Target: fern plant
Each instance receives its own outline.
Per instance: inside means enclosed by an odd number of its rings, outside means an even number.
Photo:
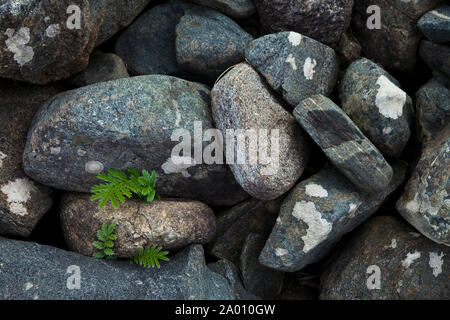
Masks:
[[[160,247],[153,246],[151,247],[141,248],[140,251],[130,258],[130,263],[138,264],[138,265],[149,268],[151,267],[153,268],[156,266],[159,270],[160,266],[159,261],[169,261],[169,258],[165,256],[170,252],[166,251],[160,251],[163,249]]]
[[[113,234],[115,229],[115,224],[107,225],[106,223],[102,223],[102,228],[97,231],[97,235],[98,241],[94,241],[92,244],[96,249],[101,250],[94,253],[93,257],[100,259],[106,258],[107,259],[115,259],[114,254],[115,254],[113,250],[114,245],[114,241],[118,238]]]
[[[129,177],[122,171],[115,169],[109,169],[107,174],[102,173],[96,176],[97,178],[107,183],[105,183],[92,187],[91,191],[92,195],[91,200],[99,200],[99,207],[100,209],[104,208],[109,199],[113,207],[117,209],[120,203],[124,203],[126,198],[131,198],[134,193],[144,202],[151,202],[155,199],[160,199],[156,194],[155,188],[156,180],[156,172],[153,170],[151,174],[146,170],[142,170],[142,176],[135,168],[128,168]]]

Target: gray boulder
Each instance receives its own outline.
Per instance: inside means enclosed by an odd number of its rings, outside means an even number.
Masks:
[[[231,17],[236,18],[245,18],[250,16],[256,13],[256,8],[252,0],[189,0],[194,3],[195,3],[216,9],[221,12]]]
[[[444,43],[450,41],[450,5],[444,5],[438,7],[422,16],[418,22],[418,27],[423,34],[430,40],[437,43]]]

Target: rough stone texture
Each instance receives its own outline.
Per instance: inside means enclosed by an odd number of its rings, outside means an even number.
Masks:
[[[194,3],[195,3],[216,9],[221,12],[231,17],[240,19],[241,18],[246,18],[256,13],[256,8],[252,0],[189,0]]]
[[[348,64],[356,60],[360,57],[361,51],[361,46],[355,37],[351,34],[346,32],[347,33],[343,33],[337,46],[336,51],[339,57],[340,61],[344,64]]]
[[[304,282],[299,279],[300,276],[297,274],[285,273],[282,290],[280,294],[277,298],[277,300],[314,300],[315,296],[311,287]]]
[[[188,74],[192,73],[197,75],[204,81],[213,82],[229,67],[243,61],[245,49],[249,42],[254,39],[237,24],[232,20],[226,16],[214,11],[205,9],[204,11],[187,13],[181,18],[175,30],[176,36],[175,44],[177,61],[180,68],[184,73]]]
[[[418,23],[418,27],[423,34],[430,40],[437,43],[444,43],[450,41],[450,5],[443,5],[427,13],[420,19]]]
[[[405,219],[425,236],[438,243],[450,246],[450,171],[450,129],[447,129],[442,132],[440,136],[431,141],[426,142],[423,149],[422,155],[406,186],[403,194],[397,203],[396,207],[398,211]]]
[[[190,246],[170,259],[170,263],[165,263],[161,269],[147,269],[122,261],[99,260],[59,249],[30,242],[17,241],[0,238],[0,299],[5,300],[162,300],[172,300],[235,299],[235,296],[226,279],[219,275],[210,271],[205,264],[203,250],[199,244]],[[81,278],[80,289],[69,289],[74,283],[76,272],[74,268],[79,267]]]
[[[22,154],[25,146],[28,129],[32,121],[33,116],[41,105],[48,99],[63,89],[58,85],[47,86],[43,87],[7,81],[0,79],[0,118],[2,122],[0,129],[0,234],[4,234],[27,237],[41,218],[48,210],[52,204],[51,190],[46,187],[32,181],[25,175],[22,169]]]
[[[315,0],[309,1],[287,0],[254,0],[258,12],[261,20],[261,23],[268,33],[272,33],[282,31],[295,31],[310,37],[326,44],[333,45],[337,43],[342,33],[346,30],[350,23],[353,4],[353,0],[343,0],[339,1],[329,0]]]
[[[254,199],[250,199],[218,215],[216,223],[217,228],[215,238],[208,244],[207,251],[219,258],[228,260],[236,264],[239,264],[240,254],[246,238],[251,233],[257,233],[267,237],[272,229],[279,212],[281,200],[263,201]]]
[[[91,257],[97,250],[92,246],[92,242],[97,241],[97,232],[104,223],[116,225],[115,232],[117,236],[114,248],[115,256],[124,258],[132,256],[142,248],[153,245],[160,246],[167,250],[179,249],[190,244],[201,244],[209,242],[215,234],[215,219],[214,212],[207,206],[200,202],[189,200],[168,199],[164,200],[156,200],[151,203],[144,203],[137,200],[128,200],[117,209],[109,205],[102,210],[98,209],[98,203],[90,200],[90,194],[68,194],[62,199],[60,215],[62,226],[66,242],[71,250]]]
[[[155,170],[158,176],[156,186],[159,194],[200,200],[210,204],[223,205],[232,205],[244,200],[247,196],[239,186],[226,166],[217,164],[211,165],[202,164],[186,154],[175,157],[176,161],[181,160],[182,164],[175,164],[171,156],[172,149],[182,140],[178,135],[173,142],[170,138],[176,129],[186,129],[192,138],[196,120],[203,126],[203,131],[212,127],[209,90],[204,86],[168,76],[152,75],[118,80],[96,84],[60,94],[44,105],[36,116],[30,130],[23,160],[25,172],[31,177],[43,184],[70,191],[89,192],[91,187],[99,183],[96,175],[100,172],[112,168],[124,170],[132,166],[138,170]],[[204,141],[201,146],[205,147],[211,143]]]
[[[280,196],[289,190],[301,176],[303,172],[309,157],[308,147],[300,128],[291,114],[284,109],[285,105],[270,92],[260,75],[248,64],[242,63],[230,70],[214,87],[211,93],[212,97],[212,111],[217,128],[223,132],[226,152],[232,155],[234,160],[238,158],[233,155],[240,152],[245,158],[245,164],[227,161],[237,181],[243,189],[255,198],[263,200],[271,200]],[[236,146],[235,139],[226,139],[226,129],[242,130],[253,129],[257,139],[257,143],[251,138],[231,149],[231,145]],[[257,163],[253,164],[250,155],[256,154]],[[278,130],[278,152],[277,147],[276,134],[274,130]],[[266,130],[265,134],[261,129]]]
[[[354,122],[361,130],[384,155],[390,157],[399,157],[407,143],[411,133],[410,127],[413,115],[412,99],[399,87],[399,83],[383,69],[368,59],[363,58],[351,64],[346,71],[340,83],[340,98],[342,109]]]
[[[393,174],[392,169],[380,153],[345,113],[335,104],[329,99],[320,95],[316,95],[304,100],[298,105],[294,111],[294,115],[297,120],[324,152],[337,168],[343,172],[345,176],[361,190],[369,193],[373,193],[383,191],[389,183]]]
[[[247,289],[252,293],[260,296],[265,299],[274,299],[281,291],[283,283],[284,273],[270,269],[260,264],[258,260],[258,257],[261,251],[264,246],[265,238],[259,234],[251,233],[247,237],[243,246],[240,261],[240,267],[244,284]]]
[[[440,45],[425,40],[421,42],[419,49],[419,53],[420,57],[424,60],[429,67],[440,72],[445,76],[450,79],[450,49],[448,46]]]
[[[438,245],[414,232],[412,228],[393,217],[383,216],[372,219],[360,229],[322,277],[321,282],[321,299],[360,299],[364,300],[373,299],[409,299],[441,299],[446,300],[450,299],[448,258],[450,254],[450,248]],[[380,270],[380,289],[369,289],[367,285],[372,288],[376,274],[373,269],[367,269],[371,266],[378,266]]]
[[[406,173],[406,165],[397,163],[394,167],[394,176],[389,185],[382,191],[368,196],[362,193],[334,167],[330,166],[297,185],[283,202],[277,222],[262,251],[259,260],[263,265],[277,270],[291,272],[298,271],[310,264],[318,261],[331,251],[334,245],[338,243],[344,234],[350,232],[370,217],[383,203],[390,194],[404,181]]]
[[[422,15],[444,1],[442,0],[434,0],[412,1],[394,0],[390,1],[384,0],[357,0],[353,10],[352,29],[361,44],[364,56],[378,63],[381,63],[384,67],[404,71],[409,71],[413,69],[416,63],[417,58],[416,54],[422,34],[417,28],[417,22]],[[374,13],[367,14],[367,8],[373,5],[380,7],[381,29],[369,29],[367,26],[368,20]]]
[[[91,55],[87,68],[80,73],[68,79],[68,83],[77,87],[81,87],[100,82],[104,82],[129,77],[125,64],[119,56],[111,53],[105,53],[98,51],[94,51]]]
[[[271,87],[282,95],[285,101],[294,107],[304,99],[315,94],[322,94],[326,96],[330,95],[337,80],[339,69],[338,59],[333,49],[315,40],[294,32],[279,32],[281,33],[267,35],[251,42],[246,51],[246,60],[258,71],[264,76]]]

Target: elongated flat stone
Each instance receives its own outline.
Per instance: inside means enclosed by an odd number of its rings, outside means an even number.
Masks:
[[[364,135],[346,114],[333,102],[329,99],[321,95],[315,95],[301,102],[294,111],[294,116],[306,131],[325,153],[335,166],[343,172],[345,176],[361,190],[369,193],[381,191],[388,185],[392,177],[392,169],[377,149]]]
[[[330,250],[342,237],[346,233],[351,231],[371,216],[382,204],[391,193],[404,181],[406,173],[406,165],[399,163],[394,166],[394,176],[389,185],[381,192],[368,195],[361,192],[338,170],[331,165],[296,186],[284,201],[280,210],[280,214],[260,256],[259,260],[263,265],[277,270],[291,272],[297,271],[310,264],[316,262],[327,254]]]

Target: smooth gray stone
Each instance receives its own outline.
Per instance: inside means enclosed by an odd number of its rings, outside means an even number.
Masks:
[[[418,22],[418,27],[423,34],[430,40],[436,43],[444,43],[450,41],[450,5],[444,5],[438,7],[433,10],[426,13]]]
[[[441,73],[449,79],[450,79],[450,47],[444,45],[438,44],[425,40],[423,40],[420,45],[419,50],[419,54],[421,58],[425,61],[427,65],[435,71],[437,71]]]
[[[191,2],[213,8],[231,17],[240,19],[249,17],[256,13],[256,8],[252,0],[190,0]]]

